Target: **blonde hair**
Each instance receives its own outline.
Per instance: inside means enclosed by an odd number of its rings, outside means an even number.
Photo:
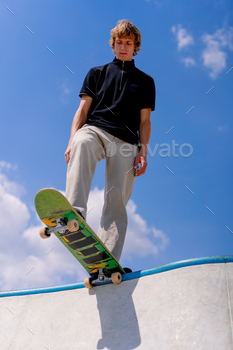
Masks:
[[[129,20],[123,19],[124,20],[119,20],[117,26],[112,29],[111,32],[111,37],[109,42],[111,47],[114,53],[115,41],[116,37],[120,38],[129,37],[129,38],[134,40],[135,44],[135,48],[134,51],[133,56],[136,56],[137,54],[141,49],[141,34],[137,27],[131,22]]]

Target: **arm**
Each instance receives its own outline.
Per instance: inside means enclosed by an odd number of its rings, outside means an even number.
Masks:
[[[74,117],[71,129],[71,133],[70,138],[67,149],[66,148],[65,157],[65,158],[67,165],[70,159],[71,146],[73,138],[77,130],[79,130],[85,123],[87,119],[89,109],[93,100],[90,96],[84,95],[82,95],[82,99],[81,99],[79,107]]]
[[[139,176],[144,174],[146,170],[147,166],[147,158],[146,160],[147,154],[147,150],[150,138],[151,130],[151,123],[150,118],[151,112],[151,108],[144,108],[146,109],[141,109],[140,114],[140,120],[139,133],[140,145],[141,147],[139,152],[135,160],[134,168],[137,169],[139,163],[142,164],[140,168],[135,175],[135,176]]]

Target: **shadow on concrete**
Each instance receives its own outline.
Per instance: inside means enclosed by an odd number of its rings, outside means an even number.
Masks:
[[[100,287],[89,291],[90,296],[92,295],[96,295],[97,301],[97,306],[99,311],[102,334],[102,339],[99,340],[96,349],[103,349],[105,348],[113,350],[128,350],[137,348],[141,342],[140,332],[136,313],[132,297],[132,294],[138,282],[138,278],[133,280],[127,281],[119,285],[113,285],[103,286],[100,290]]]

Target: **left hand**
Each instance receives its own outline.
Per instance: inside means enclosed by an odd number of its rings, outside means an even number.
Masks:
[[[143,155],[140,151],[136,157],[134,165],[134,168],[136,172],[135,174],[135,178],[136,177],[143,175],[145,173],[147,166],[147,160],[146,156]],[[136,169],[139,167],[139,163],[141,165],[139,169],[139,170],[136,171]]]

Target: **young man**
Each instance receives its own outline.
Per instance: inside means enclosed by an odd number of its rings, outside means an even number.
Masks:
[[[80,92],[81,101],[73,121],[69,143],[65,154],[65,158],[68,165],[66,191],[66,197],[74,208],[81,213],[84,218],[86,217],[87,201],[95,169],[100,160],[106,159],[104,205],[98,233],[99,237],[113,255],[119,261],[123,247],[127,226],[127,217],[126,206],[132,192],[135,178],[145,173],[147,165],[147,147],[149,143],[151,128],[150,115],[155,106],[155,86],[152,78],[135,67],[133,57],[140,51],[141,41],[141,35],[138,29],[130,22],[123,19],[111,32],[110,44],[116,57],[109,63],[102,66],[92,68],[86,76]]]

